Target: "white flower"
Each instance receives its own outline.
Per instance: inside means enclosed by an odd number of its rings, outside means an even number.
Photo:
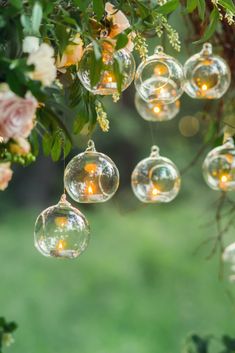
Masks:
[[[28,36],[24,38],[23,43],[23,52],[25,53],[29,53],[29,54],[34,52],[38,50],[39,48],[39,38],[32,36]]]
[[[37,51],[33,52],[29,55],[27,63],[30,65],[32,64],[36,67],[34,71],[30,73],[30,77],[34,80],[36,80],[41,81],[43,86],[51,86],[51,85],[56,78],[56,69],[54,55],[54,49],[46,43],[42,43]]]

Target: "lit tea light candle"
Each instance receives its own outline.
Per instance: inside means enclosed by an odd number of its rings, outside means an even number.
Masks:
[[[157,105],[153,107],[153,110],[155,114],[159,114],[161,111],[161,109],[159,105]]]
[[[92,181],[87,181],[86,184],[85,191],[85,195],[89,195],[87,196],[93,195],[97,192],[96,191],[97,188],[94,182]]]
[[[97,169],[97,165],[94,163],[87,163],[84,168],[86,172],[91,173],[95,173]]]
[[[203,84],[201,88],[202,88],[202,91],[207,91],[208,88],[206,84]]]
[[[66,226],[68,222],[67,218],[66,217],[62,217],[63,216],[59,217],[56,217],[55,219],[55,223],[58,227],[62,227],[62,228]]]
[[[157,196],[158,194],[158,189],[154,187],[152,189],[152,196]]]

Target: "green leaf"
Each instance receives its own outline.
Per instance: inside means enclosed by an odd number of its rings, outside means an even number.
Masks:
[[[84,125],[88,122],[89,119],[87,106],[86,101],[84,98],[82,101],[81,99],[78,109],[77,116],[74,122],[73,129],[74,134],[78,134],[82,129]]]
[[[54,136],[54,138],[51,150],[51,156],[53,161],[55,162],[59,160],[61,154],[62,148],[62,143],[60,133],[61,132],[57,131]]]
[[[122,67],[122,63],[118,58],[114,58],[114,62],[113,67],[115,76],[117,83],[117,88],[119,93],[121,93],[123,81],[124,75],[123,77],[122,70],[123,72]]]
[[[102,0],[93,0],[93,8],[98,20],[100,20],[102,17],[104,13],[104,1]]]
[[[179,0],[171,0],[169,1],[165,4],[161,6],[158,8],[158,12],[163,14],[166,15],[170,14],[171,13],[176,10],[179,5]]]
[[[75,5],[76,5],[84,12],[86,12],[89,2],[89,0],[74,0]]]
[[[94,42],[94,50],[91,55],[90,64],[90,78],[91,86],[93,87],[99,82],[102,69],[102,58],[101,49],[99,45],[98,46],[96,42]]]
[[[14,7],[19,10],[22,9],[23,5],[23,1],[19,0],[10,0],[10,4]]]
[[[30,17],[25,15],[26,14],[22,14],[20,19],[21,21],[21,23],[24,29],[24,33],[27,35],[31,34],[32,28],[31,21]]]
[[[125,33],[121,33],[116,37],[114,38],[117,39],[116,44],[116,45],[115,49],[118,50],[124,48],[127,44],[129,40],[127,35]]]
[[[232,0],[218,0],[219,5],[220,5],[226,9],[232,12],[234,16],[235,14],[235,5]]]
[[[33,6],[31,22],[32,22],[32,30],[34,34],[38,34],[42,19],[42,17],[43,13],[41,4],[39,2],[35,2],[34,6]]]
[[[214,8],[210,15],[210,23],[205,32],[202,38],[194,43],[195,44],[200,44],[210,39],[214,33],[216,29],[219,19],[219,10],[218,12],[217,8]]]
[[[46,156],[50,155],[51,150],[52,148],[53,138],[50,133],[45,133],[43,137],[42,142],[43,151]]]
[[[188,13],[192,13],[197,7],[197,0],[187,0],[186,8]]]
[[[201,20],[204,20],[205,16],[205,12],[206,6],[205,0],[197,0],[197,4],[199,16]]]

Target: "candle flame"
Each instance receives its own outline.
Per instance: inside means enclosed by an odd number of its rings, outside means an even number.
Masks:
[[[57,244],[56,246],[56,250],[59,252],[65,249],[66,245],[66,241],[62,239],[60,239]]]
[[[202,91],[207,91],[208,88],[206,84],[203,84],[202,87]]]
[[[157,104],[153,109],[154,113],[158,114],[158,112],[159,114],[161,110],[159,106]]]

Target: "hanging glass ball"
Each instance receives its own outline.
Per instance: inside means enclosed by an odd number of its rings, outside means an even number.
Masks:
[[[141,98],[137,91],[136,93],[135,98],[135,105],[138,112],[142,118],[148,121],[152,121],[157,122],[167,121],[173,119],[178,113],[180,109],[180,101],[178,100],[172,103],[166,104],[163,102],[147,102]]]
[[[221,146],[215,148],[209,152],[204,161],[203,166],[203,175],[206,182],[209,186],[211,188],[214,190],[231,191],[235,191],[235,152],[234,143],[232,138],[229,138],[226,143]]]
[[[205,43],[201,51],[189,58],[186,62],[184,66],[185,76],[186,80],[184,88],[185,92],[192,98],[205,99],[217,99],[222,97],[230,86],[231,78],[231,73],[229,67],[223,58],[215,55],[213,53],[212,45],[209,43]]]
[[[93,86],[91,83],[91,79],[90,77],[91,73],[90,69],[91,65],[94,55],[94,49],[93,45],[89,45],[85,50],[79,64],[78,76],[81,82],[86,89],[94,94],[101,95],[112,95],[118,93],[118,85],[115,74],[115,66],[117,62],[121,69],[121,73],[123,77],[121,91],[124,91],[130,85],[134,78],[135,70],[135,61],[132,54],[126,48],[115,51],[112,45],[104,41],[102,48],[102,53],[103,69],[101,70],[100,77],[99,81]]]
[[[141,201],[145,203],[166,203],[172,201],[176,197],[179,192],[181,183],[180,174],[175,164],[170,160],[166,158],[159,155],[159,150],[157,146],[153,146],[150,156],[138,163],[134,170],[132,174],[132,178],[131,182],[133,191],[136,197]]]
[[[155,50],[155,53],[140,64],[137,69],[135,79],[135,86],[137,91],[143,100],[147,102],[158,101],[163,102],[167,104],[171,103],[177,100],[183,93],[184,76],[183,69],[182,65],[174,58],[165,54],[162,47],[158,46]]]
[[[228,277],[231,282],[234,282],[235,280],[235,243],[233,243],[231,244],[225,248],[223,255],[223,260],[226,265],[226,276],[228,273]]]
[[[34,240],[36,248],[42,255],[50,257],[65,258],[71,259],[76,258],[87,248],[90,236],[90,229],[86,218],[79,210],[71,206],[71,204],[66,200],[66,196],[63,195],[59,203],[44,210],[38,217],[35,224]]]
[[[87,150],[84,152],[76,156],[70,161],[65,170],[64,179],[64,183],[66,190],[72,199],[81,203],[94,203],[107,201],[114,195],[118,188],[119,184],[119,172],[115,164],[109,157],[104,154],[100,153],[95,150],[94,141],[89,141]]]

